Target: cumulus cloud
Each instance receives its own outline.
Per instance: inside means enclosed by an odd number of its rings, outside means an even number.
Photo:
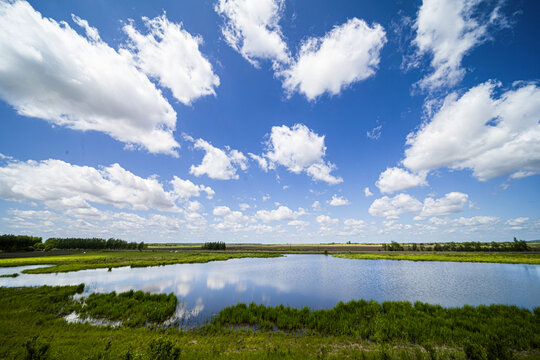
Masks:
[[[240,209],[243,211],[244,211],[250,208],[250,205],[246,203],[243,203],[239,204]]]
[[[418,174],[414,174],[404,169],[396,167],[388,168],[383,172],[380,175],[376,185],[382,193],[391,193],[413,187],[427,185],[426,177],[427,173],[425,171]]]
[[[215,194],[214,190],[210,187],[202,185],[197,185],[189,180],[185,180],[181,179],[176,176],[174,176],[171,182],[173,186],[174,192],[178,197],[186,200],[192,197],[199,197],[201,192],[206,192],[208,199],[211,199]]]
[[[267,172],[269,167],[269,165],[267,159],[262,156],[257,155],[252,153],[248,153],[248,154],[253,160],[257,162],[260,168],[265,172]]]
[[[197,166],[193,165],[190,168],[190,174],[197,176],[206,175],[211,178],[216,179],[223,180],[238,179],[237,169],[246,170],[247,168],[247,159],[243,153],[234,149],[231,150],[228,146],[223,150],[213,146],[208,142],[202,139],[198,139],[195,141],[188,136],[184,137],[189,141],[194,141],[194,148],[205,151],[205,154],[200,165]]]
[[[277,165],[281,165],[285,167],[290,171],[296,174],[304,172],[311,176],[313,180],[325,181],[330,184],[337,184],[343,182],[342,178],[332,176],[331,171],[336,167],[332,163],[325,161],[326,147],[324,144],[324,135],[320,136],[302,124],[297,124],[290,128],[285,125],[272,127],[271,133],[268,141],[266,145],[266,152],[262,156],[267,162],[267,168],[271,169],[275,169]]]
[[[380,52],[386,41],[385,31],[381,25],[375,24],[371,27],[364,21],[356,18],[352,18],[342,25],[335,27],[324,36],[320,38],[309,38],[302,43],[299,53],[291,66],[278,74],[283,77],[283,86],[288,93],[298,92],[304,94],[308,100],[313,100],[325,93],[332,95],[340,93],[342,89],[354,83],[373,76],[377,69],[380,59]]]
[[[385,217],[388,219],[397,219],[402,213],[412,213],[421,211],[422,207],[422,203],[415,198],[407,194],[402,193],[391,198],[387,196],[374,200],[368,210],[369,214],[376,217]]]
[[[294,226],[298,228],[299,229],[303,229],[307,227],[310,223],[309,221],[301,220],[292,220],[287,223],[287,225],[292,226]]]
[[[362,233],[366,226],[366,225],[365,221],[359,219],[355,219],[350,218],[343,220],[343,221],[345,232],[343,232],[339,235],[356,235]]]
[[[431,55],[431,67],[434,71],[417,83],[420,88],[426,90],[434,90],[438,88],[456,85],[464,76],[465,72],[461,64],[463,58],[475,47],[484,42],[487,38],[489,27],[500,20],[499,11],[499,1],[491,2],[480,0],[424,0],[419,10],[414,26],[417,34],[412,44],[417,48],[415,64],[418,65],[422,56]]]
[[[284,4],[284,0],[219,0],[215,6],[215,11],[224,18],[225,23],[221,30],[226,41],[232,48],[238,52],[248,61],[255,66],[259,66],[256,59],[265,59],[277,62],[285,63],[289,61],[289,52],[279,25],[282,11]]]
[[[282,205],[276,209],[272,210],[261,210],[257,211],[256,216],[258,218],[265,222],[281,221],[286,220],[290,221],[291,220],[295,220],[299,217],[306,214],[305,210],[301,208],[298,209],[298,211],[294,211],[287,207]]]
[[[51,159],[38,162],[30,160],[26,162],[11,160],[4,166],[0,167],[0,197],[5,200],[18,201],[38,201],[51,208],[62,209],[82,209],[93,212],[91,203],[110,205],[120,208],[131,208],[137,210],[143,210],[154,209],[162,211],[180,211],[175,202],[178,195],[175,191],[165,191],[162,184],[155,177],[143,178],[136,175],[116,164],[98,169],[91,167],[74,165],[58,160]]]
[[[314,201],[312,205],[313,206],[311,206],[314,211],[320,211],[322,210],[321,205],[319,201]]]
[[[443,167],[454,169],[471,169],[475,177],[482,181],[509,174],[511,178],[520,178],[540,173],[540,122],[540,90],[536,84],[526,83],[516,83],[513,88],[502,93],[497,99],[494,95],[494,91],[500,84],[493,82],[486,82],[471,89],[460,97],[455,93],[448,95],[439,110],[416,132],[408,135],[406,143],[408,147],[405,151],[404,166],[414,172],[419,173]]]
[[[369,187],[365,187],[364,189],[364,193],[365,197],[369,197],[374,195],[373,194],[370,190]]]
[[[445,215],[453,213],[461,212],[468,201],[468,195],[463,193],[457,192],[447,193],[444,197],[438,199],[434,199],[430,197],[425,199],[423,205],[420,215],[420,217],[436,216]]]
[[[316,222],[322,226],[326,226],[334,224],[337,224],[339,221],[339,219],[335,218],[331,218],[330,216],[326,215],[320,215],[316,217]]]
[[[0,69],[0,97],[16,109],[19,115],[44,119],[56,125],[82,131],[92,130],[102,132],[130,146],[142,147],[153,153],[163,153],[177,156],[176,149],[180,147],[172,135],[176,125],[176,113],[152,82],[136,68],[132,60],[116,51],[101,40],[97,30],[89,26],[86,20],[73,16],[73,20],[85,30],[86,36],[81,36],[65,22],[60,23],[44,17],[26,2],[20,1],[9,2],[1,1],[0,6],[0,50],[2,57]]]
[[[123,30],[128,35],[130,42],[126,50],[133,58],[138,68],[150,77],[158,79],[161,86],[169,88],[176,99],[185,104],[189,104],[194,100],[205,95],[215,95],[215,89],[220,83],[219,77],[214,74],[211,64],[202,54],[199,49],[203,42],[202,36],[193,36],[182,28],[182,24],[177,24],[169,21],[164,13],[162,16],[151,19],[143,17],[144,23],[148,30],[148,34],[143,34],[135,29],[132,22],[124,26]]]
[[[232,211],[229,207],[225,206],[216,206],[213,211],[213,215],[219,218],[219,220],[213,227],[219,230],[232,232],[245,231],[250,230],[246,226],[251,220],[250,218],[239,211]]]
[[[348,205],[350,204],[349,200],[341,196],[337,196],[335,193],[332,197],[332,199],[328,201],[328,204],[331,206],[339,206]]]

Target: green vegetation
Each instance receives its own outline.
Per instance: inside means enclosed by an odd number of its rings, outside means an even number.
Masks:
[[[0,250],[5,251],[32,251],[37,244],[43,245],[41,242],[43,238],[24,235],[19,235],[5,234],[0,236]]]
[[[173,293],[167,294],[151,294],[140,291],[135,292],[133,290],[116,295],[116,291],[108,294],[93,293],[83,300],[75,310],[81,318],[85,318],[104,319],[114,321],[122,321],[123,325],[131,327],[139,327],[148,324],[159,324],[164,322],[173,316],[175,312],[177,304],[177,298]]]
[[[415,343],[425,345],[433,344],[458,347],[464,346],[470,342],[487,347],[490,343],[497,342],[508,348],[516,350],[528,350],[540,347],[540,308],[536,308],[534,316],[530,311],[513,306],[499,305],[455,308],[447,309],[440,306],[417,302],[413,305],[408,302],[385,302],[381,304],[371,301],[360,300],[346,303],[340,302],[335,308],[312,311],[308,308],[299,309],[282,306],[268,307],[252,303],[248,306],[241,304],[223,309],[214,320],[215,325],[247,325],[266,330],[278,329],[290,332],[313,332],[320,335],[348,335],[379,342],[396,342]]]
[[[14,278],[19,276],[19,273],[11,273],[13,274],[8,274],[0,275],[0,278]]]
[[[414,243],[406,246],[393,241],[389,244],[382,244],[383,250],[386,251],[439,251],[468,252],[515,252],[530,251],[531,249],[525,240],[518,240],[515,236],[512,242],[493,242],[489,243],[485,242],[465,242],[457,243],[453,242],[447,243],[433,243],[425,245],[422,243],[418,244]]]
[[[282,255],[278,253],[256,252],[210,252],[184,251],[180,252],[162,251],[105,251],[101,252],[82,253],[69,255],[57,256],[35,257],[0,259],[0,267],[6,267],[15,266],[49,264],[54,266],[43,268],[25,270],[24,273],[50,273],[74,271],[88,269],[121,267],[126,266],[137,267],[156,266],[183,263],[202,263],[212,261],[227,260],[235,258],[256,257],[277,257]]]
[[[540,265],[540,257],[538,254],[494,253],[445,253],[428,252],[424,253],[361,253],[335,254],[334,257],[353,259],[375,259],[398,260],[423,261],[440,261],[463,262],[481,262],[498,263],[531,264]]]
[[[207,250],[226,250],[226,244],[223,242],[206,242],[202,247],[202,249]]]
[[[123,249],[126,250],[130,249],[133,250],[137,249],[140,250],[144,250],[147,246],[142,242],[138,244],[134,242],[127,242],[123,240],[111,238],[107,240],[99,238],[48,238],[44,245],[46,250],[57,249],[89,249],[98,250],[102,249],[119,250]]]
[[[227,359],[414,359],[422,360],[471,359],[536,359],[540,356],[539,345],[539,313],[505,306],[454,309],[446,310],[425,304],[387,303],[382,304],[357,302],[339,305],[321,318],[321,324],[310,320],[318,311],[277,308],[249,307],[241,305],[234,307],[257,318],[259,309],[266,319],[272,319],[271,314],[276,314],[276,322],[287,324],[297,319],[303,325],[296,332],[235,330],[225,325],[226,311],[221,312],[217,321],[195,330],[184,331],[173,328],[165,329],[157,327],[100,327],[77,323],[69,324],[62,318],[80,306],[71,296],[83,290],[83,285],[66,287],[0,288],[0,358],[5,359]],[[332,335],[341,332],[339,324],[354,323],[354,316],[358,316],[357,327],[362,328],[362,322],[367,321],[384,340],[362,338],[357,331],[342,331],[351,335]],[[478,339],[485,339],[494,334],[502,337],[487,343],[474,343]],[[451,335],[447,344],[443,339],[444,346],[428,339],[441,339],[446,334]],[[403,320],[392,318],[402,316],[405,310],[413,312]],[[409,342],[413,333],[420,339],[417,343]],[[463,339],[466,333],[472,335],[469,341]],[[324,329],[319,333],[307,326]],[[400,326],[405,329],[402,337],[399,332]],[[343,317],[332,320],[331,314]],[[460,319],[452,319],[453,314],[459,315]],[[307,316],[293,316],[294,312]],[[358,313],[352,310],[366,310]]]

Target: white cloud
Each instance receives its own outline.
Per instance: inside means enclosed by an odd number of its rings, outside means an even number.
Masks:
[[[375,127],[370,131],[366,131],[366,136],[370,139],[374,140],[378,140],[379,139],[381,135],[382,125],[379,125]]]
[[[236,150],[232,150],[228,147],[223,150],[213,146],[203,139],[199,139],[194,142],[194,148],[197,149],[204,150],[205,154],[201,164],[197,166],[192,165],[190,168],[190,173],[198,177],[205,174],[211,178],[216,179],[223,180],[238,179],[237,168],[243,170],[247,170],[247,159],[244,154]],[[189,136],[184,138],[190,140]]]
[[[149,32],[145,35],[136,30],[131,22],[122,29],[128,35],[130,42],[126,51],[130,53],[138,67],[150,77],[159,79],[160,86],[169,88],[176,99],[185,104],[189,104],[194,100],[205,95],[215,95],[214,88],[220,85],[219,77],[214,74],[210,63],[200,52],[199,47],[203,42],[202,36],[193,36],[182,28],[182,24],[177,24],[169,21],[164,13],[163,16],[150,19],[143,16],[143,20]]]
[[[225,216],[231,212],[230,208],[226,206],[216,206],[213,211],[213,215],[218,216]]]
[[[268,161],[268,168],[273,169],[278,165],[284,166],[290,171],[296,174],[304,171],[315,180],[325,181],[330,184],[334,184],[341,183],[343,180],[330,174],[335,167],[332,163],[325,161],[326,146],[324,144],[324,135],[320,136],[302,124],[297,124],[290,128],[284,125],[272,127],[270,137],[267,143],[267,151],[263,155]]]
[[[388,219],[396,219],[403,213],[419,212],[422,208],[422,203],[410,195],[401,193],[391,198],[387,196],[374,200],[368,210],[370,215],[378,217],[385,217]]]
[[[223,17],[225,21],[224,25],[221,29],[227,43],[253,65],[258,66],[256,59],[268,59],[277,62],[285,63],[289,61],[289,53],[280,28],[279,23],[284,2],[283,0],[219,0],[215,7],[215,11]]]
[[[308,226],[310,223],[309,221],[299,220],[292,220],[287,223],[287,225],[292,226],[294,226],[298,228],[302,229]]]
[[[487,13],[486,9],[493,7],[489,2],[480,0],[424,0],[420,9],[414,25],[416,36],[412,43],[417,47],[416,58],[417,66],[421,57],[428,54],[432,57],[430,65],[434,72],[419,81],[418,86],[423,89],[433,90],[438,88],[455,85],[464,77],[465,71],[461,65],[462,60],[472,49],[486,40],[489,26],[499,21],[499,5]]]
[[[6,200],[17,201],[38,201],[49,207],[59,209],[85,209],[93,212],[91,203],[96,203],[110,205],[120,208],[132,208],[138,210],[146,210],[150,208],[162,211],[181,211],[174,202],[178,195],[173,191],[169,192],[165,191],[161,183],[154,177],[142,178],[124,169],[120,165],[116,164],[98,169],[91,167],[74,165],[58,160],[51,159],[38,162],[30,160],[26,162],[10,161],[4,166],[0,168],[0,197]]]
[[[312,205],[313,206],[311,206],[314,211],[321,211],[322,209],[321,210],[321,205],[319,201],[314,201]]]
[[[357,219],[353,219],[349,218],[344,220],[343,221],[345,232],[340,233],[340,235],[357,235],[363,232],[366,226],[366,225],[365,221]]]
[[[518,218],[509,219],[509,220],[505,222],[505,224],[510,226],[510,228],[514,230],[518,230],[525,229],[528,222],[529,222],[529,218],[527,217],[516,217]]]
[[[332,95],[340,94],[341,90],[354,83],[365,79],[375,74],[380,60],[380,52],[386,41],[385,31],[381,25],[375,23],[371,28],[365,21],[353,18],[341,25],[335,27],[322,38],[309,38],[302,43],[299,53],[291,67],[278,74],[284,78],[283,87],[290,93],[297,91],[305,95],[307,99],[312,100],[327,92]]]
[[[252,153],[248,153],[249,156],[258,163],[259,167],[265,172],[267,172],[269,167],[268,160],[263,157]]]
[[[288,220],[294,220],[303,215],[306,214],[305,210],[301,208],[298,209],[298,211],[294,211],[286,206],[280,206],[276,209],[272,210],[261,210],[257,211],[256,216],[258,218],[265,222],[279,221]]]
[[[365,197],[369,197],[374,195],[373,194],[370,190],[369,187],[365,187],[364,189],[364,193]]]
[[[468,217],[470,218],[461,217],[456,219],[442,218],[433,217],[429,219],[429,222],[435,225],[440,226],[449,226],[458,227],[465,226],[469,227],[488,226],[492,226],[500,222],[500,220],[498,217],[488,216],[476,216],[474,217]]]
[[[215,228],[222,231],[236,232],[243,231],[248,231],[250,227],[246,225],[251,221],[250,218],[239,211],[233,211],[226,206],[219,206],[214,208],[213,215],[219,217],[219,221],[212,226]]]
[[[540,170],[540,103],[540,90],[537,85],[528,83],[516,83],[514,89],[503,92],[498,99],[492,95],[498,84],[493,82],[486,82],[471,89],[460,97],[454,93],[446,97],[442,106],[417,132],[408,135],[403,165],[414,172],[428,171],[443,167],[454,169],[471,169],[475,177],[482,181],[509,174],[512,179],[538,174]]]
[[[420,215],[420,217],[436,216],[445,215],[453,213],[461,212],[468,201],[468,195],[463,193],[457,192],[447,193],[444,197],[438,199],[434,199],[429,197],[424,200],[423,206]]]
[[[176,125],[176,113],[161,93],[147,77],[137,69],[131,60],[120,54],[101,40],[96,29],[90,27],[86,21],[74,16],[73,20],[85,29],[86,37],[80,35],[65,22],[58,23],[52,19],[44,18],[25,1],[9,2],[1,1],[0,6],[0,51],[1,55],[0,76],[0,97],[14,107],[20,115],[44,119],[56,125],[82,131],[92,130],[102,132],[128,145],[146,148],[150,153],[162,153],[178,156],[176,149],[180,147],[172,135]]]
[[[376,185],[382,193],[391,193],[413,187],[427,185],[426,178],[427,172],[422,172],[418,174],[414,174],[406,170],[396,167],[388,168],[380,174]]]
[[[189,180],[185,180],[181,179],[176,176],[174,176],[171,182],[173,186],[175,194],[179,197],[186,200],[192,197],[199,197],[201,192],[206,192],[208,200],[210,199],[216,194],[212,188],[202,185],[197,185]]]
[[[239,204],[240,209],[243,211],[244,211],[250,208],[250,205],[246,203],[243,203]]]
[[[195,213],[199,212],[203,210],[203,208],[202,204],[198,201],[190,201],[187,205],[186,209],[188,212]]]
[[[332,197],[332,199],[328,201],[328,204],[331,206],[339,206],[348,205],[350,204],[349,200],[341,196],[337,196],[335,193]]]
[[[514,218],[507,221],[506,222],[507,225],[515,226],[522,225],[530,220],[529,219],[528,217],[517,217],[519,218]]]
[[[326,226],[334,224],[336,224],[340,221],[336,218],[331,218],[330,216],[326,215],[320,215],[316,217],[316,222],[322,226]]]

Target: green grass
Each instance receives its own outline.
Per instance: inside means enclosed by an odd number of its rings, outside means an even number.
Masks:
[[[51,273],[75,271],[87,269],[108,268],[128,266],[135,267],[157,266],[184,263],[202,263],[212,261],[216,261],[227,260],[235,258],[258,257],[276,257],[282,255],[278,253],[254,252],[224,252],[212,251],[208,252],[198,251],[184,251],[180,252],[162,251],[104,251],[100,252],[81,253],[69,255],[0,259],[0,267],[8,267],[15,266],[49,264],[54,266],[45,268],[31,269],[25,270],[24,273],[36,274],[43,273]]]
[[[223,309],[213,321],[214,325],[247,325],[266,330],[277,329],[290,332],[312,332],[319,335],[351,336],[381,343],[392,342],[414,343],[424,345],[434,344],[442,346],[465,347],[469,342],[487,347],[495,341],[513,350],[528,350],[540,348],[540,307],[533,312],[513,306],[497,305],[472,307],[468,306],[446,309],[439,305],[431,305],[419,302],[412,304],[408,302],[385,302],[381,304],[371,301],[360,300],[342,303],[331,309],[311,310],[307,307],[299,309],[282,306],[268,307],[252,303],[248,306],[243,303]]]
[[[19,273],[11,273],[13,274],[8,274],[0,275],[0,278],[15,278],[19,276]]]
[[[397,333],[392,336],[394,340],[368,340],[353,332],[348,335],[334,335],[335,330],[327,326],[331,320],[329,312],[322,326],[328,330],[325,335],[305,332],[289,333],[278,331],[231,330],[228,326],[212,324],[196,330],[184,331],[173,328],[166,329],[142,327],[97,327],[86,324],[68,324],[62,317],[72,312],[77,306],[77,301],[72,299],[72,295],[83,290],[83,286],[53,287],[44,286],[31,288],[0,288],[0,359],[24,359],[29,352],[44,354],[44,359],[248,359],[410,359],[427,360],[466,359],[465,351],[485,353],[497,351],[501,354],[510,354],[507,347],[499,347],[497,340],[487,346],[468,343],[462,347],[449,344],[439,345],[435,343],[414,344]],[[538,312],[534,316],[526,311],[506,307],[516,318],[508,319],[500,318],[495,327],[502,326],[501,330],[488,330],[502,333],[504,339],[525,336],[514,348],[528,348],[524,343],[534,336],[538,339]],[[386,314],[388,321],[398,321],[399,326],[409,326],[391,317],[400,314],[398,310],[403,308],[403,303],[390,303],[390,308],[385,311],[385,305],[367,303],[374,309]],[[473,319],[477,322],[488,324],[490,319],[499,317],[496,313],[491,315],[490,308],[483,309],[468,308],[461,310],[474,314],[487,313]],[[453,326],[467,331],[475,336],[484,337],[475,330],[483,331],[482,325],[462,322],[455,319]],[[540,354],[537,341],[534,349],[513,351],[516,359],[537,359]],[[346,307],[359,309],[358,307],[345,304],[327,311],[345,318],[354,318]],[[425,308],[418,310],[423,318],[431,319],[442,310],[424,304]],[[368,321],[378,329],[390,328],[388,322],[372,317]],[[251,313],[276,311],[283,314],[287,312],[279,308],[261,308]],[[421,333],[439,331],[432,325],[427,328],[418,328]],[[419,315],[413,312],[407,319],[417,319]],[[510,332],[519,331],[514,335],[505,335],[503,330]],[[219,316],[224,320],[227,315],[223,311]],[[305,310],[291,310],[305,314]]]
[[[81,318],[105,319],[112,321],[121,321],[123,325],[130,327],[138,327],[146,325],[161,324],[174,315],[177,304],[177,298],[173,293],[167,294],[153,294],[130,290],[130,291],[118,294],[114,292],[106,294],[96,293],[90,294],[87,298],[83,298],[77,305],[75,310]]]
[[[540,265],[540,254],[536,253],[533,254],[529,253],[442,253],[426,252],[422,253],[392,252],[384,253],[362,253],[340,254],[333,254],[334,257],[353,259],[375,259],[398,260],[425,261],[439,261],[462,262],[477,262],[500,263],[523,264],[531,264]]]

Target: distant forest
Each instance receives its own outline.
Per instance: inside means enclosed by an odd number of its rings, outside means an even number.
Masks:
[[[42,237],[36,237],[24,235],[18,235],[6,234],[0,236],[0,250],[5,251],[36,251],[58,249],[102,249],[119,250],[123,249],[142,250],[148,248],[144,242],[139,243],[126,241],[112,238],[108,239],[96,238],[49,238],[42,244]]]
[[[531,250],[525,240],[518,240],[514,237],[513,242],[467,242],[457,243],[453,242],[447,243],[433,243],[425,244],[421,243],[417,244],[415,243],[407,245],[394,242],[390,244],[382,244],[384,251],[434,251],[479,252],[518,252]]]

